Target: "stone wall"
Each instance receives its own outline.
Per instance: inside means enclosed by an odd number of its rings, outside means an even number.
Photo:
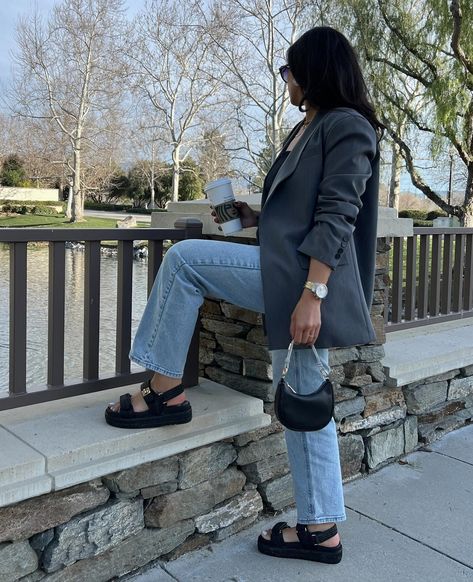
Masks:
[[[59,189],[34,188],[0,187],[0,200],[13,200],[21,202],[28,201],[53,201],[57,202],[59,199]]]
[[[292,486],[282,426],[274,419],[271,358],[265,344],[261,315],[223,302],[206,299],[201,310],[200,375],[262,399],[265,410],[273,416],[272,425],[167,458],[109,475],[97,480],[0,509],[0,582],[34,582],[40,580],[59,582],[106,581],[137,569],[156,559],[171,559],[187,551],[225,538],[250,525],[263,513],[273,513],[293,504]],[[369,345],[330,350],[331,378],[335,387],[336,402],[335,413],[344,482],[377,469],[473,419],[473,365],[397,388],[387,386],[381,360],[384,354],[384,316],[389,244],[385,239],[379,239],[375,291],[371,315],[377,334],[377,340]]]

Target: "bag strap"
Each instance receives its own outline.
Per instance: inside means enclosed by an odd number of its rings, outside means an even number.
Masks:
[[[312,350],[314,353],[317,360],[317,365],[320,367],[322,376],[326,381],[329,377],[330,367],[328,367],[326,371],[324,364],[320,358],[314,345],[311,345]],[[294,344],[294,340],[292,340],[288,348],[288,352],[285,360],[282,374],[282,378],[285,378],[288,370],[293,348]]]

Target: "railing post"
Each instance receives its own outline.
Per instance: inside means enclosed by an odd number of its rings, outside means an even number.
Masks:
[[[26,352],[27,338],[26,334],[27,326],[27,242],[15,242],[10,245],[10,323],[9,346],[9,386],[10,394],[20,394],[26,392]]]
[[[198,316],[193,335],[190,344],[187,358],[184,370],[183,381],[184,387],[197,386],[199,379],[199,341],[201,322]],[[185,229],[185,239],[198,239],[202,238],[203,223],[199,219],[193,218],[185,218],[180,218],[174,222],[174,227],[178,229]]]

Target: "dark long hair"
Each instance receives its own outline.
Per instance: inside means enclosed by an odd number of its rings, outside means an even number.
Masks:
[[[302,88],[304,97],[299,106],[301,112],[303,103],[307,101],[310,105],[326,109],[331,109],[337,107],[349,107],[355,109],[369,121],[381,139],[383,134],[384,125],[378,120],[375,110],[368,97],[369,93],[360,67],[356,53],[346,37],[340,31],[328,26],[317,26],[307,31],[290,46],[287,52],[287,62],[296,81]]]

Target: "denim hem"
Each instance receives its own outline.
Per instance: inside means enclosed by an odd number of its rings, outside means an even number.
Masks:
[[[161,374],[167,376],[174,378],[179,378],[183,377],[183,372],[178,372],[170,371],[164,368],[144,360],[142,360],[133,355],[129,354],[129,359],[139,365],[147,369]]]
[[[299,519],[298,517],[298,523],[303,524],[319,524],[333,522],[339,522],[346,521],[347,518],[345,514],[341,516],[328,516],[322,518],[304,519]]]

